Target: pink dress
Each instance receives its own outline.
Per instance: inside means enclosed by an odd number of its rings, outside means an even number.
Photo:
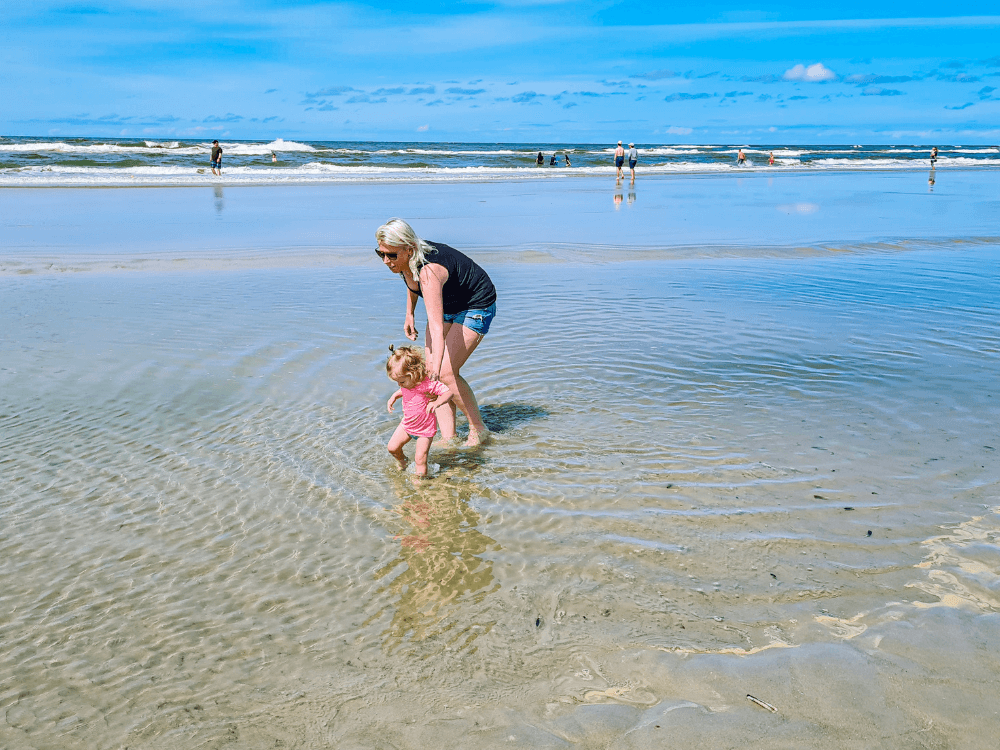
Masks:
[[[428,394],[434,394],[440,396],[448,394],[448,388],[439,381],[427,379],[422,382],[413,389],[401,387],[403,407],[403,426],[407,434],[414,437],[434,437],[437,431],[437,423],[435,413],[426,413],[426,407],[429,401]]]

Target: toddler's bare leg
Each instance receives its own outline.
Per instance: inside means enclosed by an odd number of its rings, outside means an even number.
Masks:
[[[427,472],[427,463],[429,452],[433,439],[432,437],[418,437],[417,439],[414,459],[415,465],[415,473],[419,476],[426,476]]]
[[[401,469],[406,467],[407,461],[402,449],[410,440],[410,436],[406,432],[401,422],[397,427],[389,441],[387,448],[389,453],[397,460]]]

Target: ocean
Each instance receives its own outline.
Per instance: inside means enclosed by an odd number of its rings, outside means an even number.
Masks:
[[[534,179],[336,181],[321,184],[0,188],[0,748],[35,749],[463,748],[992,748],[1000,731],[995,688],[1000,666],[1000,209],[994,168],[937,168],[934,183],[916,154],[907,169],[756,170],[643,175],[623,186],[608,172]],[[375,229],[392,214],[408,218],[419,234],[469,252],[498,288],[498,317],[464,370],[494,439],[477,451],[433,445],[434,476],[422,482],[396,468],[385,447],[399,416],[387,414],[386,346],[403,343],[404,287],[373,254]]]
[[[0,186],[90,186],[236,184],[322,183],[359,180],[406,181],[530,180],[568,176],[597,176],[611,173],[614,145],[554,143],[518,144],[302,141],[222,141],[224,177],[213,177],[209,168],[210,141],[72,138],[0,137]],[[930,167],[929,147],[916,145],[835,145],[805,146],[782,144],[685,145],[654,143],[638,144],[640,173],[650,174],[730,173],[766,168],[771,171],[836,171],[916,169]],[[1000,168],[1000,148],[992,146],[939,145],[938,167]],[[741,147],[747,156],[747,165],[737,167],[736,158]],[[535,166],[537,153],[542,152],[546,165]],[[552,155],[558,155],[556,166],[548,166]],[[566,168],[563,157],[568,156],[572,165]],[[773,151],[775,165],[767,165]]]

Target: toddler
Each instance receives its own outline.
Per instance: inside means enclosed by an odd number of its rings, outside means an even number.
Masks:
[[[429,450],[437,429],[436,410],[450,401],[452,397],[450,390],[441,382],[428,379],[422,350],[416,347],[404,346],[397,349],[390,345],[390,353],[386,366],[387,375],[400,386],[387,401],[387,410],[392,413],[396,400],[403,399],[403,418],[391,437],[387,447],[390,454],[398,461],[401,468],[405,468],[407,461],[402,449],[412,438],[417,440],[414,459],[416,476],[426,476]]]

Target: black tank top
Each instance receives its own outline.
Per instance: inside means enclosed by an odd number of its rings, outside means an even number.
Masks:
[[[443,243],[427,242],[434,250],[425,254],[425,262],[442,265],[448,271],[448,279],[443,287],[443,314],[455,314],[470,309],[485,309],[496,303],[496,290],[487,273],[468,256]],[[417,278],[418,288],[410,290],[422,297]]]

